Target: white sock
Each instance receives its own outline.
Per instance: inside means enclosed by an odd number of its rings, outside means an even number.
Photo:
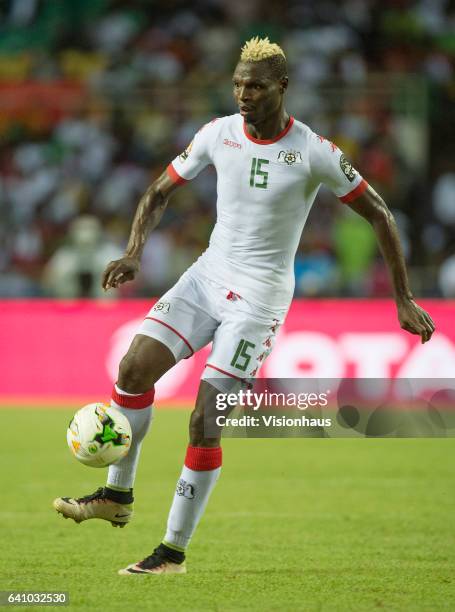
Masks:
[[[109,466],[107,481],[107,486],[117,490],[128,490],[133,487],[139,459],[142,442],[150,426],[152,418],[152,406],[154,390],[141,394],[131,394],[123,391],[115,384],[110,405],[120,410],[128,419],[132,430],[132,442],[128,454],[122,460],[115,464]]]
[[[221,471],[222,455],[221,448],[204,448],[188,446],[185,463],[178,481],[168,519],[167,528],[163,543],[179,550],[185,550],[205,510],[208,500]]]

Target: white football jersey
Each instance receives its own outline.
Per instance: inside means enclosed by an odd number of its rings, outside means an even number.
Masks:
[[[334,144],[313,132],[309,127],[291,117],[287,126],[275,139],[259,140],[249,135],[240,113],[213,120],[199,131],[185,151],[171,162],[167,169],[172,180],[182,183],[194,178],[211,163],[217,171],[217,217],[208,248],[190,268],[195,272],[213,280],[254,304],[274,310],[288,309],[294,289],[294,259],[304,225],[321,184],[325,184],[344,202],[352,201],[366,190],[367,184]]]

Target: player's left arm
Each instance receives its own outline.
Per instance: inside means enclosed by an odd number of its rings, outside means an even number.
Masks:
[[[378,195],[372,187],[368,187],[362,194],[347,204],[351,209],[366,219],[371,225],[375,233],[382,254],[387,265],[392,282],[395,300],[397,306],[398,316],[401,328],[413,334],[420,335],[422,343],[428,342],[436,328],[430,315],[415,302],[409,286],[405,261],[395,220],[383,199]]]

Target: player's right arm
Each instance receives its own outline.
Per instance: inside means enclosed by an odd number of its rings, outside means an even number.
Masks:
[[[173,180],[168,171],[164,171],[150,186],[140,200],[135,214],[127,247],[123,257],[108,264],[103,274],[102,281],[102,287],[106,290],[117,287],[123,283],[134,279],[140,268],[140,261],[143,249],[149,234],[159,223],[167,206],[168,200],[170,196],[180,183]]]
[[[114,288],[127,281],[133,280],[140,268],[140,260],[145,243],[151,231],[158,225],[165,210],[170,196],[177,187],[196,177],[202,169],[212,162],[212,151],[214,140],[215,120],[201,128],[187,148],[169,164],[166,170],[148,189],[140,201],[134,218],[130,236],[124,257],[120,259],[109,263],[103,275],[102,284],[104,289]]]

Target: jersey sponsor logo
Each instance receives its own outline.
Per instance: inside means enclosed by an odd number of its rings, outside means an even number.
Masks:
[[[223,144],[230,147],[237,149],[241,149],[242,147],[242,145],[234,141],[229,140],[229,139],[225,138],[223,141]]]
[[[288,165],[292,165],[295,163],[302,163],[302,157],[299,151],[292,150],[284,151],[283,150],[279,152],[277,161]]]
[[[187,148],[179,155],[179,158],[182,163],[187,159],[191,151],[193,145],[193,141],[191,141]]]
[[[180,478],[177,483],[176,492],[177,496],[182,496],[188,499],[193,499],[195,495],[195,487],[191,484],[184,480],[185,479]]]
[[[163,314],[167,314],[170,310],[171,304],[168,302],[163,302],[161,301],[156,303],[152,309],[153,311],[158,312],[162,312]]]
[[[356,172],[351,163],[345,158],[344,154],[342,154],[339,161],[341,169],[346,176],[349,181],[352,182],[356,176]]]

